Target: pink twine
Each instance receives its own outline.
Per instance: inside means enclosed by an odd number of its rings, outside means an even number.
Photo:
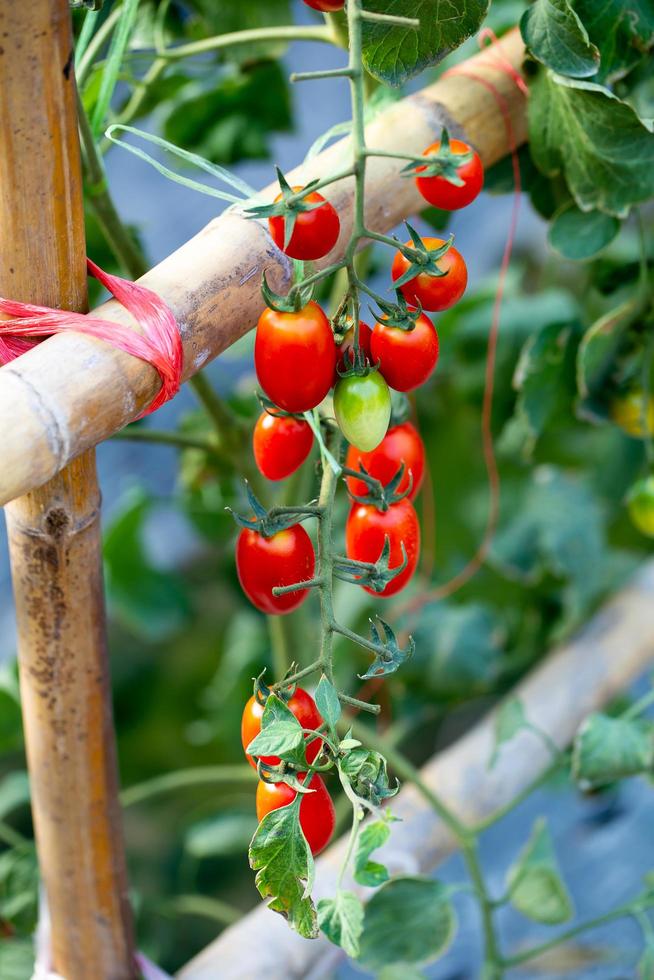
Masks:
[[[104,272],[88,258],[88,272],[106,287],[112,294],[133,316],[143,329],[143,335],[121,324],[84,314],[13,301],[0,297],[0,312],[8,315],[12,319],[0,322],[0,364],[5,364],[25,353],[47,336],[72,331],[91,336],[142,360],[154,367],[161,377],[161,388],[149,406],[139,417],[152,413],[179,391],[183,361],[183,351],[177,323],[169,307],[157,294],[143,286]]]

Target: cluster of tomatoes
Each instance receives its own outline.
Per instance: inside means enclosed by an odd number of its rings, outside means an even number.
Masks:
[[[333,801],[321,776],[315,772],[307,785],[312,792],[305,794],[300,807],[300,825],[313,854],[317,854],[327,846],[333,836],[335,825],[335,813]],[[251,766],[258,768],[255,759],[247,753],[247,747],[261,731],[261,723],[266,697],[265,689],[257,682],[254,693],[245,706],[242,717],[241,736],[244,751]],[[277,783],[259,779],[256,795],[256,811],[259,822],[271,811],[287,805],[292,802],[296,794],[295,790],[283,782]],[[285,697],[286,705],[304,729],[316,730],[322,725],[323,720],[311,695],[300,687],[296,687],[289,697]],[[321,751],[322,739],[307,740],[306,758],[309,763],[313,763]],[[260,758],[264,766],[278,766],[281,759],[273,756]],[[306,775],[300,774],[300,780],[304,781]]]
[[[409,421],[390,426],[392,389],[408,393],[423,384],[435,369],[439,353],[438,335],[433,323],[422,311],[448,310],[463,294],[468,279],[464,259],[449,241],[414,236],[407,256],[398,250],[391,271],[405,300],[399,318],[383,312],[373,328],[362,322],[349,326],[338,345],[330,321],[317,303],[310,301],[297,310],[265,308],[257,325],[254,357],[258,381],[272,406],[258,417],[253,436],[254,458],[261,473],[271,481],[286,478],[303,465],[313,446],[313,430],[303,415],[317,407],[333,388],[334,415],[349,444],[346,460],[347,486],[353,501],[345,528],[346,558],[374,565],[388,547],[388,570],[403,568],[377,592],[362,583],[369,593],[389,597],[405,587],[416,569],[420,545],[420,525],[412,502],[422,485],[426,454],[420,434]],[[245,593],[257,608],[268,614],[287,614],[307,599],[308,588],[275,595],[272,589],[313,580],[316,561],[312,541],[300,522],[266,534],[257,526],[242,528],[236,547],[237,574]],[[468,145],[445,137],[424,151],[429,160],[414,171],[419,191],[430,204],[452,210],[468,205],[482,189],[484,171],[478,156]],[[287,255],[300,260],[319,259],[332,250],[340,234],[340,220],[333,206],[316,192],[307,192],[290,219],[282,212],[268,217],[272,238]],[[300,808],[302,828],[314,852],[325,846],[333,830],[333,806],[322,778],[315,774]],[[286,784],[260,781],[257,793],[258,817],[293,800],[296,791]],[[311,696],[298,687],[287,704],[305,728],[314,729],[322,722]],[[244,712],[242,733],[244,749],[259,731],[264,702],[257,687]],[[381,504],[371,496],[371,480],[386,488],[395,479],[394,491]],[[308,745],[308,762],[320,751],[320,738]],[[284,184],[277,201],[302,191]],[[434,161],[443,160],[447,175],[443,177]],[[412,246],[424,260],[422,270]]]

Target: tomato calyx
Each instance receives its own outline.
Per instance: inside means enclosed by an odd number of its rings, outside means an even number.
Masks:
[[[401,484],[405,475],[405,464],[401,463],[397,471],[388,483],[384,484],[370,474],[362,462],[360,462],[357,471],[346,466],[341,468],[344,477],[353,477],[365,483],[369,490],[368,494],[359,496],[348,490],[350,497],[358,503],[372,505],[378,510],[384,512],[410,494],[413,488],[413,474],[409,470],[407,487],[399,493],[398,488]]]
[[[244,481],[249,504],[253,513],[253,517],[247,517],[237,513],[229,507],[225,508],[231,515],[239,527],[255,531],[266,538],[272,537],[276,534],[296,525],[306,518],[313,516],[319,516],[320,512],[316,501],[301,507],[282,507],[278,506],[267,510],[258,499],[250,487],[248,481]]]
[[[419,318],[423,313],[422,305],[409,306],[401,290],[395,289],[397,302],[393,303],[387,302],[380,297],[376,300],[381,311],[379,315],[373,310],[373,315],[376,321],[384,326],[391,327],[407,332],[413,331]]]
[[[412,636],[408,637],[406,649],[401,647],[393,630],[381,617],[377,616],[377,621],[381,627],[382,633],[372,618],[369,619],[372,638],[371,648],[375,647],[375,659],[366,672],[358,675],[359,679],[366,680],[395,672],[404,662],[412,656],[415,651],[415,642]]]
[[[459,174],[459,168],[471,162],[475,153],[470,149],[464,153],[455,153],[451,150],[449,135],[447,129],[443,127],[438,151],[412,160],[401,171],[402,176],[441,177],[458,188],[465,186],[465,181]]]
[[[402,275],[395,280],[394,285],[398,289],[421,274],[427,274],[434,277],[441,278],[449,274],[447,270],[443,270],[438,266],[438,262],[452,247],[455,238],[452,234],[444,244],[432,249],[427,247],[419,234],[409,223],[405,222],[406,226],[414,247],[398,244],[398,250],[410,264]]]
[[[293,418],[303,422],[305,418],[303,413],[286,411],[278,406],[262,392],[257,392],[257,398],[263,410],[269,415],[275,418]]]
[[[404,571],[408,563],[408,556],[403,542],[400,543],[402,558],[402,562],[398,565],[391,568],[389,564],[391,555],[391,545],[390,538],[386,534],[380,556],[375,563],[360,561],[343,556],[334,556],[333,574],[338,578],[349,583],[369,587],[373,592],[382,593],[389,583]]]
[[[277,294],[268,286],[265,269],[262,276],[261,292],[268,307],[280,313],[298,313],[310,303],[314,292],[312,283],[306,286],[301,283],[294,284],[286,295]]]
[[[279,200],[270,204],[254,206],[246,209],[249,218],[259,218],[284,217],[284,250],[288,247],[293,234],[297,217],[301,213],[316,210],[325,204],[324,200],[308,202],[306,198],[318,183],[318,179],[313,180],[299,190],[291,187],[279,167],[275,167],[281,193]]]

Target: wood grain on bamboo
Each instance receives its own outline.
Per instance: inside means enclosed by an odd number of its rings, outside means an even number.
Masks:
[[[0,470],[0,504],[46,481],[79,453],[105,439],[135,418],[157,390],[158,376],[151,367],[101,343],[79,335],[53,337],[0,371],[0,419],[11,422],[3,431],[3,461]],[[274,290],[283,291],[290,285],[291,267],[287,258],[274,247],[264,225],[247,219],[230,209],[139,280],[162,296],[170,305],[180,324],[185,350],[185,378],[193,374],[254,326],[263,305],[259,287],[264,269]],[[493,94],[473,78],[452,74],[391,106],[367,127],[367,145],[381,150],[420,153],[439,133],[443,124],[477,148],[486,167],[508,153],[506,126]],[[421,207],[413,181],[398,177],[403,162],[386,158],[370,158],[366,186],[366,211],[368,227],[384,233]],[[523,143],[526,133],[524,97],[492,52],[484,51],[469,61],[468,68],[477,75],[492,82],[509,109],[516,140]],[[292,184],[300,184],[342,168],[348,153],[348,140],[334,145],[289,175]],[[351,230],[353,191],[352,180],[345,180],[323,191],[341,214],[342,234],[325,264],[340,257]],[[503,55],[518,68],[525,52],[517,30],[502,40]],[[104,304],[98,312],[109,319],[130,323],[129,315],[114,301]],[[5,292],[12,289],[3,278]]]

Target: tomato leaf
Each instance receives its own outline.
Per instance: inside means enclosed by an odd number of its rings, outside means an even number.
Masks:
[[[400,790],[397,781],[394,787],[390,787],[386,759],[375,751],[360,747],[352,750],[339,760],[339,768],[350,784],[354,792],[361,800],[378,807],[385,799],[393,797]]]
[[[354,878],[357,883],[370,887],[377,887],[389,879],[387,868],[380,863],[369,860],[370,854],[385,843],[390,835],[390,829],[388,823],[384,821],[378,820],[366,825],[360,833],[354,858]]]
[[[361,943],[360,961],[367,967],[377,970],[389,964],[400,963],[420,963],[440,957],[451,943],[456,927],[455,916],[445,888],[440,882],[424,877],[398,876],[384,884],[371,899],[366,908]]]
[[[640,980],[654,980],[654,942],[650,941],[645,947],[637,966],[637,975]]]
[[[248,754],[255,756],[276,756],[285,761],[298,765],[306,764],[305,743],[301,725],[284,702],[274,694],[270,694],[266,701],[261,723],[261,731],[247,747]]]
[[[523,15],[520,22],[522,37],[533,56],[549,68],[564,75],[581,78],[595,75],[600,61],[600,53],[597,47],[589,41],[587,30],[568,0],[536,0]]]
[[[341,714],[341,707],[337,692],[333,685],[329,681],[323,673],[317,686],[315,697],[315,701],[321,716],[333,733]]]
[[[632,206],[646,200],[654,194],[654,138],[632,108],[603,87],[591,82],[570,79],[542,69],[532,83],[528,112],[530,145],[534,162],[548,177],[563,172],[577,205],[584,211],[597,210],[624,218]]]
[[[314,864],[312,854],[300,827],[299,812],[302,797],[299,793],[291,803],[268,813],[261,822],[250,844],[249,857],[251,868],[257,872],[255,882],[262,898],[269,899],[269,907],[284,916],[292,928],[305,938],[315,938],[318,934],[316,910],[309,896],[314,874]]]
[[[331,942],[340,947],[352,958],[356,958],[359,953],[359,941],[363,927],[364,913],[363,902],[352,892],[338,889],[334,899],[323,899],[318,902],[317,910],[319,926]]]
[[[599,48],[601,59],[598,71],[598,80],[613,81],[623,76],[641,60],[645,57],[654,45],[654,8],[650,0],[629,0],[628,5],[621,0],[575,0],[575,10],[583,22],[592,42]]]
[[[627,331],[633,320],[638,304],[633,296],[598,319],[585,333],[579,346],[577,354],[577,385],[580,396],[578,411],[583,417],[598,421],[606,417],[607,411],[606,399],[608,378],[614,366],[617,355],[624,343]]]
[[[364,0],[364,8],[369,11],[421,20],[419,29],[368,22],[363,23],[363,58],[366,69],[374,77],[390,85],[400,85],[426,68],[438,63],[479,29],[489,7],[489,0],[462,0],[455,4],[431,0]]]
[[[620,221],[615,217],[596,210],[583,212],[574,203],[570,202],[555,214],[548,233],[549,242],[564,258],[575,260],[586,260],[594,256],[611,242],[620,231]]]
[[[511,904],[525,916],[535,921],[550,924],[565,922],[573,913],[572,903],[560,875],[549,831],[544,820],[536,821],[530,838],[515,864],[510,868],[507,878]]]
[[[583,788],[591,788],[604,785],[615,780],[651,771],[654,767],[654,725],[648,721],[635,719],[615,718],[599,713],[593,713],[585,720],[577,732],[573,747],[572,772],[575,779]]]
[[[516,697],[510,697],[501,704],[494,718],[494,734],[495,738],[494,749],[489,762],[489,768],[493,768],[498,760],[500,747],[511,739],[522,729],[526,726],[527,720],[522,702]]]

